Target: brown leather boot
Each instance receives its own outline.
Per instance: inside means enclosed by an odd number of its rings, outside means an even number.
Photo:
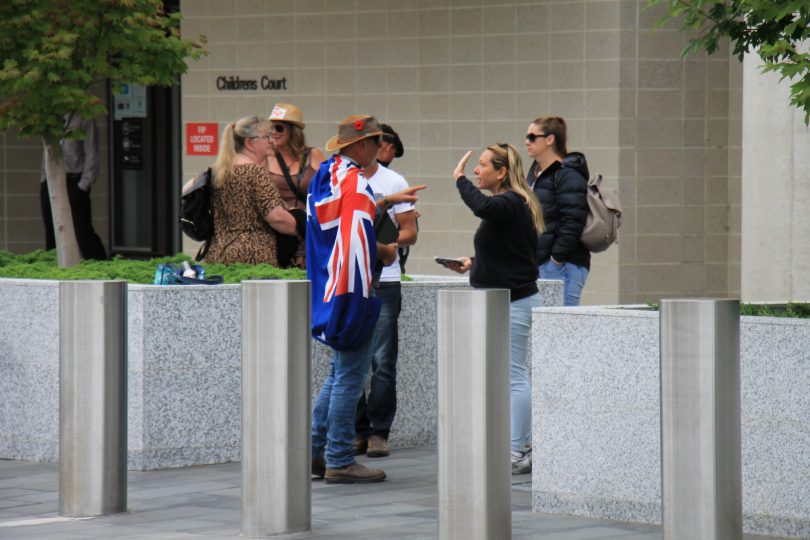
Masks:
[[[371,435],[368,440],[367,456],[372,458],[385,457],[389,456],[390,452],[389,446],[386,439],[379,435]]]
[[[365,454],[367,449],[368,444],[368,440],[365,436],[356,435],[353,441],[353,445],[354,455],[361,455]]]
[[[325,477],[325,483],[330,484],[359,483],[367,483],[380,482],[386,479],[386,475],[384,471],[380,469],[374,469],[368,468],[356,462],[342,468],[326,468]]]

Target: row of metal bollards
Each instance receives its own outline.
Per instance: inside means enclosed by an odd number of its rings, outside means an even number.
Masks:
[[[664,540],[728,540],[742,537],[740,426],[739,317],[738,300],[662,300],[660,323],[662,496]],[[509,461],[509,293],[505,290],[447,290],[438,292],[438,504],[439,539],[511,539],[511,487]],[[307,531],[311,528],[310,437],[310,284],[306,281],[251,281],[242,283],[242,535],[267,536]],[[126,368],[126,281],[60,282],[60,435],[59,514],[70,518],[126,512],[127,415]]]

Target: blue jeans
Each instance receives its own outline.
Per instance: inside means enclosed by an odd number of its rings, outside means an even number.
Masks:
[[[401,284],[397,282],[381,282],[379,288],[375,289],[375,294],[381,301],[381,312],[374,331],[372,350],[372,374],[368,399],[363,392],[357,405],[356,422],[356,434],[366,437],[370,435],[380,435],[387,440],[396,411],[396,368],[398,352],[398,318],[401,311]]]
[[[314,405],[311,430],[312,436],[312,459],[326,458],[327,468],[340,468],[350,465],[355,461],[352,443],[355,435],[354,419],[358,399],[362,392],[371,361],[372,336],[370,334],[367,339],[352,350],[335,351],[330,372],[323,385]]]
[[[510,368],[511,450],[522,450],[526,447],[531,446],[531,385],[526,364],[526,358],[532,318],[532,308],[540,306],[540,296],[538,292],[531,296],[510,303],[510,336],[511,340],[510,361]]]
[[[560,265],[549,259],[539,267],[539,271],[540,279],[564,280],[564,306],[580,306],[581,292],[585,284],[589,271],[587,268],[567,262]]]

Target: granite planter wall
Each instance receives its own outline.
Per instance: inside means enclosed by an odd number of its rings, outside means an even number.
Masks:
[[[241,400],[241,290],[239,285],[173,287],[144,285],[128,285],[128,468],[136,471],[240,460]],[[0,280],[0,458],[23,459],[51,462],[58,461],[58,325],[59,311],[58,282],[41,280]],[[403,307],[400,319],[400,349],[398,367],[398,411],[389,441],[394,448],[436,443],[436,292],[440,289],[468,286],[464,279],[434,281],[421,279],[403,284]],[[313,399],[328,371],[331,355],[329,349],[312,341]],[[540,281],[544,305],[562,305],[562,282]]]
[[[534,443],[533,506],[536,511],[656,523],[660,522],[659,318],[653,310],[582,308],[543,308],[534,313],[532,337],[533,365],[533,431]],[[810,320],[765,317],[741,317],[742,460],[744,528],[749,532],[810,538],[810,349]]]

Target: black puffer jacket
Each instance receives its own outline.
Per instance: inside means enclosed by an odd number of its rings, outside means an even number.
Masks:
[[[587,181],[589,173],[585,156],[579,152],[568,153],[562,162],[556,162],[545,169],[533,184],[533,191],[541,203],[546,230],[541,234],[538,242],[537,259],[540,266],[552,257],[559,263],[568,262],[590,269],[590,252],[579,241],[583,229],[589,212],[587,202]],[[536,161],[529,170],[528,180],[531,185],[536,176]]]

